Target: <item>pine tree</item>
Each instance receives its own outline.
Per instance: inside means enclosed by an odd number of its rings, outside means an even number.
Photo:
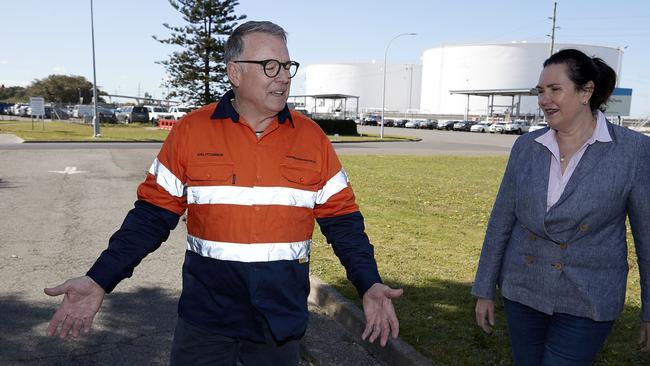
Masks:
[[[156,62],[165,66],[168,76],[163,85],[172,90],[169,97],[179,97],[182,101],[198,105],[204,105],[215,101],[228,87],[226,73],[226,67],[223,61],[225,40],[238,24],[237,21],[245,19],[245,15],[234,15],[234,8],[240,3],[236,0],[169,0],[171,6],[181,13],[186,24],[182,26],[174,26],[164,23],[164,27],[171,31],[171,36],[166,39],[153,38],[161,43],[178,45],[183,50],[173,52],[169,59]]]

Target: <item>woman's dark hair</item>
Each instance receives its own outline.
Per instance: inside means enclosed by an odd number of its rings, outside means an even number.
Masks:
[[[563,49],[549,57],[543,64],[544,67],[553,64],[563,64],[567,66],[568,76],[575,85],[577,90],[584,90],[586,84],[591,80],[594,84],[594,88],[590,101],[590,109],[594,112],[598,109],[605,111],[607,102],[615,87],[616,81],[616,72],[600,58],[590,57],[578,50],[574,49]]]

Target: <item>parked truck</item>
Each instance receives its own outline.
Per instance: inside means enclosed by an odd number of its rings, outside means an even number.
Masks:
[[[194,107],[173,106],[169,108],[169,114],[171,114],[173,119],[177,120],[181,118],[186,114],[195,109]]]

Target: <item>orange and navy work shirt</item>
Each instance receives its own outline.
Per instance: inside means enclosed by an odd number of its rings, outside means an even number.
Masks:
[[[265,319],[277,339],[299,338],[305,330],[308,312],[306,302],[309,289],[308,264],[315,219],[345,268],[349,277],[361,295],[374,283],[381,282],[374,259],[373,248],[364,232],[363,220],[347,177],[329,141],[319,126],[306,117],[285,107],[262,134],[258,134],[241,119],[230,103],[235,95],[230,91],[216,104],[206,106],[187,115],[174,127],[152,165],[145,181],[139,186],[136,207],[127,217],[121,231],[132,232],[136,221],[159,222],[161,227],[175,227],[172,216],[178,217],[187,211],[187,248],[183,274],[183,289],[179,305],[179,316],[193,324],[226,336],[262,340],[261,322]],[[111,260],[100,258],[91,271],[110,291],[123,278],[128,276],[143,257],[134,260],[133,250],[122,249],[129,265],[109,276]],[[107,257],[120,257],[111,247],[119,248],[129,235],[118,231],[110,241]],[[160,234],[152,235],[146,250],[155,250],[160,244],[154,242],[169,235],[162,230]],[[129,216],[137,216],[129,222]]]

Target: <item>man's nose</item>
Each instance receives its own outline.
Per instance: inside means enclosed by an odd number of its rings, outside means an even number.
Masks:
[[[275,78],[276,81],[283,82],[287,83],[290,79],[290,71],[281,66],[278,74]]]

